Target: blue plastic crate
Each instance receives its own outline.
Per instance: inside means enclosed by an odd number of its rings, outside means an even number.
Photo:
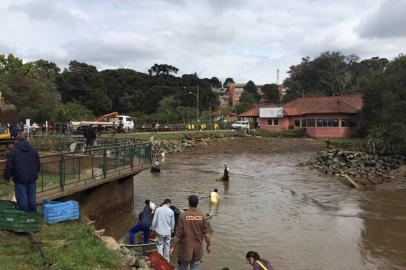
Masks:
[[[78,220],[80,215],[79,210],[79,203],[73,200],[65,202],[52,201],[44,200],[42,208],[43,208],[44,218],[46,223],[49,224],[70,220]]]

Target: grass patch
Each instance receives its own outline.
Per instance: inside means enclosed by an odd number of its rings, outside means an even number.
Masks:
[[[281,131],[280,132],[272,131],[261,129],[256,129],[255,134],[255,135],[259,136],[268,137],[287,138],[303,138],[308,137],[306,133],[303,129],[296,129]]]
[[[80,222],[71,221],[50,225],[41,222],[38,232],[34,234],[35,240],[40,241],[45,256],[52,264],[48,269],[54,270],[58,269],[120,269],[120,259],[118,255],[106,248],[104,244],[92,233],[92,229]],[[45,261],[42,257],[37,246],[33,245],[27,234],[20,234],[4,231],[0,231],[0,255],[1,269],[19,270],[20,269],[44,269]]]

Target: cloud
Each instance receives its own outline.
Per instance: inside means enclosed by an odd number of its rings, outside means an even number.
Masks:
[[[380,0],[344,0],[340,1],[326,0],[298,0],[294,1],[276,0],[254,0],[250,1],[236,0],[197,0],[193,1],[181,0],[107,0],[103,1],[81,0],[51,1],[43,0],[1,0],[0,5],[0,31],[2,35],[0,53],[12,52],[25,60],[45,59],[56,63],[62,68],[67,66],[70,60],[78,60],[102,68],[130,68],[145,72],[155,63],[164,63],[177,66],[180,70],[180,74],[197,72],[204,77],[217,77],[221,79],[232,76],[237,83],[252,80],[259,84],[276,82],[276,69],[280,69],[280,81],[287,76],[289,66],[300,63],[301,58],[307,56],[315,57],[325,50],[339,50],[348,54],[356,53],[363,57],[375,56],[393,57],[400,53],[406,41],[402,38],[389,36],[384,39],[371,39],[365,32],[381,15],[383,9],[387,10]],[[401,11],[399,2],[390,2]],[[359,29],[363,29],[362,35]]]
[[[79,22],[85,20],[86,16],[81,12],[77,10],[72,9],[62,5],[63,4],[59,1],[35,0],[24,3],[14,4],[9,5],[9,11],[15,11],[20,12],[28,16],[30,19],[40,21],[61,21],[73,23]]]
[[[368,38],[397,38],[406,37],[406,18],[405,14],[406,10],[406,1],[402,0],[386,0],[373,12],[365,17],[360,23],[356,29],[361,37]]]

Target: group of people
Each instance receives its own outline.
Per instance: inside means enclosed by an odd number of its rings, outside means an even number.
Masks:
[[[188,199],[189,208],[181,213],[172,203],[171,199],[165,199],[159,208],[155,209],[155,204],[149,200],[145,200],[145,205],[143,210],[139,216],[139,223],[130,229],[129,236],[130,244],[135,245],[135,234],[140,231],[144,231],[144,244],[148,244],[151,232],[156,232],[156,243],[157,251],[169,262],[174,253],[175,248],[179,246],[178,259],[178,270],[199,270],[204,251],[204,240],[206,243],[206,250],[209,254],[212,248],[211,243],[211,235],[209,231],[208,220],[208,216],[197,209],[199,198],[195,195],[190,195]],[[254,251],[249,251],[246,255],[247,262],[251,265],[253,270],[273,270],[271,264],[266,259],[261,259],[259,254]],[[210,194],[210,200],[211,204],[218,204],[220,200],[220,196],[216,187]],[[227,178],[229,170],[225,163],[225,171]],[[230,270],[228,267],[221,270]]]
[[[177,208],[173,206],[170,199],[165,199],[162,205],[155,210],[155,205],[148,200],[145,201],[145,207],[140,215],[138,224],[131,228],[129,235],[130,244],[135,244],[134,235],[139,231],[144,231],[144,244],[149,243],[149,235],[151,230],[156,232],[156,243],[158,252],[169,262],[171,256],[173,255],[175,248],[179,246],[178,261],[178,269],[185,270],[189,268],[195,270],[200,269],[200,265],[203,254],[203,239],[206,243],[206,250],[209,254],[211,250],[211,237],[208,225],[207,216],[197,209],[199,199],[197,195],[190,195],[188,199],[189,208],[181,213]]]

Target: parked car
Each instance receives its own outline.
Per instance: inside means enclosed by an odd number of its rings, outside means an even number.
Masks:
[[[244,129],[248,130],[250,127],[249,122],[247,121],[237,121],[231,125],[231,128],[234,129]]]

